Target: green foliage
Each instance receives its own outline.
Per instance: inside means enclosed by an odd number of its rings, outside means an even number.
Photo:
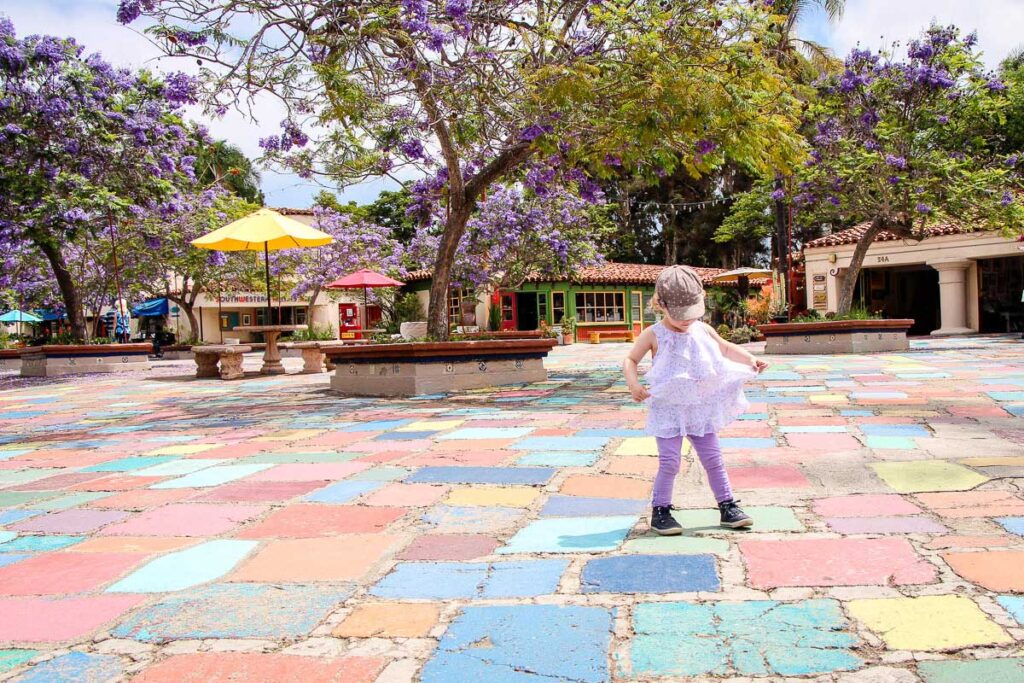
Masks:
[[[722,322],[716,329],[717,333],[724,339],[728,338],[731,332],[730,326]]]
[[[392,307],[385,323],[385,328],[389,334],[393,334],[398,333],[402,323],[424,321],[425,315],[420,298],[414,293],[409,292],[399,297]]]
[[[772,234],[775,227],[771,196],[772,184],[765,180],[760,180],[748,191],[735,196],[728,215],[714,235],[714,241],[721,243],[743,240],[762,240]]]
[[[488,310],[488,330],[493,332],[498,331],[501,329],[502,318],[500,305],[497,305],[492,302]],[[563,328],[567,323],[567,318],[563,320]]]
[[[262,206],[264,202],[264,195],[260,188],[260,176],[253,163],[238,147],[225,141],[216,141],[199,147],[195,164],[197,179],[200,184],[205,187],[216,185],[233,194],[251,203]]]
[[[290,338],[291,341],[319,341],[334,340],[336,336],[329,325],[320,325],[315,324],[308,326],[307,330],[298,330]]]
[[[10,348],[12,343],[11,338],[4,326],[0,325],[0,349],[6,349]]]
[[[577,318],[574,316],[564,316],[561,323],[563,332],[571,336],[575,336],[578,322]]]
[[[759,332],[755,329],[747,326],[743,326],[730,331],[727,338],[729,341],[735,344],[746,344],[757,338]]]

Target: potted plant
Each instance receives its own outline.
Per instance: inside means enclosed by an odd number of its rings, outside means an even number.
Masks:
[[[569,345],[573,343],[575,339],[576,333],[577,320],[575,316],[565,316],[562,320],[562,335],[561,339],[563,345]]]

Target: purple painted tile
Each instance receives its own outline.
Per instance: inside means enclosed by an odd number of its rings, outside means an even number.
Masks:
[[[94,531],[106,525],[126,519],[130,513],[119,510],[71,509],[28,519],[11,526],[11,530],[51,533],[82,533]]]
[[[826,521],[833,530],[841,534],[908,533],[948,533],[948,528],[926,517],[918,516],[896,516],[892,517],[831,518]]]

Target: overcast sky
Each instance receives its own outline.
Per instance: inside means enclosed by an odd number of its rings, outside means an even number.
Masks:
[[[819,11],[811,14],[800,30],[804,36],[822,43],[842,55],[859,43],[863,46],[875,48],[912,37],[934,20],[942,24],[954,24],[968,31],[977,29],[986,61],[992,68],[1010,52],[1024,43],[1020,28],[1024,25],[1024,0],[848,0],[844,18],[832,26]],[[11,17],[19,35],[46,33],[72,36],[91,51],[99,51],[110,61],[120,66],[146,67],[159,70],[188,70],[192,65],[186,60],[160,59],[158,51],[143,37],[115,21],[116,0],[0,0],[0,13]],[[278,125],[282,117],[281,110],[268,100],[259,103],[255,110],[258,121],[253,122],[238,114],[230,114],[221,120],[206,121],[215,137],[228,139],[253,157],[259,156],[258,139],[279,131]],[[293,175],[266,170],[261,174],[268,204],[272,206],[307,207],[320,188]],[[368,183],[342,191],[342,198],[364,203],[373,201],[381,189],[393,187],[388,183]]]

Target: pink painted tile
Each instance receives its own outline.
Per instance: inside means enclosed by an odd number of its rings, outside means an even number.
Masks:
[[[198,653],[172,656],[145,670],[132,680],[136,683],[235,683],[241,681],[249,683],[278,683],[282,681],[300,681],[304,683],[372,683],[387,663],[386,659],[356,656],[333,659],[276,653],[267,654],[259,653],[225,652],[221,653]]]
[[[368,469],[370,465],[366,463],[349,461],[336,463],[318,463],[310,464],[306,463],[286,464],[278,465],[245,478],[244,482],[299,481],[329,481],[340,480]]]
[[[815,513],[824,517],[873,517],[895,515],[913,515],[923,512],[920,508],[906,500],[902,496],[894,494],[869,494],[844,496],[819,499],[814,502],[813,509]]]
[[[740,541],[740,549],[747,567],[751,586],[757,588],[792,586],[895,585],[931,583],[936,579],[936,567],[917,555],[908,541],[900,538],[858,539],[850,538],[768,541]]]
[[[217,487],[207,493],[193,499],[196,502],[276,502],[285,501],[305,494],[322,486],[323,481],[295,481],[261,482],[238,481]]]
[[[464,452],[432,452],[422,453],[402,460],[401,464],[414,467],[452,466],[493,466],[502,464],[506,461],[521,454],[520,452],[507,450],[485,451],[468,450]]]
[[[791,466],[755,466],[751,467],[729,468],[728,473],[732,487],[740,489],[787,488],[807,488],[811,484],[799,469]]]
[[[847,419],[843,417],[801,416],[795,415],[790,416],[784,415],[779,417],[777,421],[780,426],[847,426]]]
[[[82,593],[96,589],[111,582],[148,557],[144,554],[128,553],[95,553],[89,554],[58,552],[51,552],[38,555],[6,567],[0,567],[0,595],[24,596],[37,595],[56,595]]]
[[[104,625],[113,621],[143,601],[146,597],[135,595],[104,595],[100,596],[62,599],[24,598],[0,599],[0,642],[38,642],[54,643],[78,639],[90,635]]]
[[[397,559],[423,561],[440,561],[444,560],[455,561],[471,560],[489,555],[496,549],[499,543],[496,539],[485,535],[465,534],[427,534],[416,538],[410,545],[398,554]]]
[[[120,510],[71,509],[34,517],[9,527],[13,530],[61,534],[70,534],[91,532],[103,526],[120,521],[129,516],[130,513]]]
[[[278,538],[310,538],[352,533],[380,532],[408,512],[406,508],[303,504],[278,509],[262,521],[241,531],[235,537],[247,539]]]
[[[90,502],[87,506],[92,508],[115,509],[138,511],[184,500],[196,494],[197,489],[187,488],[179,489],[150,489],[132,490],[114,494],[105,498]]]
[[[394,483],[386,486],[365,496],[362,501],[365,505],[378,506],[396,506],[417,507],[428,506],[433,504],[447,493],[450,487],[428,484],[416,483],[410,484]]]
[[[410,456],[412,452],[406,451],[385,451],[363,456],[355,459],[361,462],[376,463],[381,463],[394,462]]]
[[[70,486],[68,490],[85,491],[124,491],[145,488],[165,479],[165,477],[114,475]]]
[[[61,490],[68,487],[90,481],[107,476],[107,473],[63,473],[5,489],[11,491],[48,491]]]
[[[268,450],[273,445],[268,443],[242,443],[227,444],[189,456],[189,459],[235,459],[248,457]]]
[[[892,516],[890,517],[869,517],[831,518],[826,520],[832,530],[842,534],[894,534],[898,533],[917,534],[944,534],[950,530],[946,527],[924,516]]]
[[[104,535],[179,536],[215,536],[226,532],[266,511],[266,507],[260,506],[204,504],[196,503],[180,503],[152,509],[139,514],[124,522],[106,527],[99,534]]]

